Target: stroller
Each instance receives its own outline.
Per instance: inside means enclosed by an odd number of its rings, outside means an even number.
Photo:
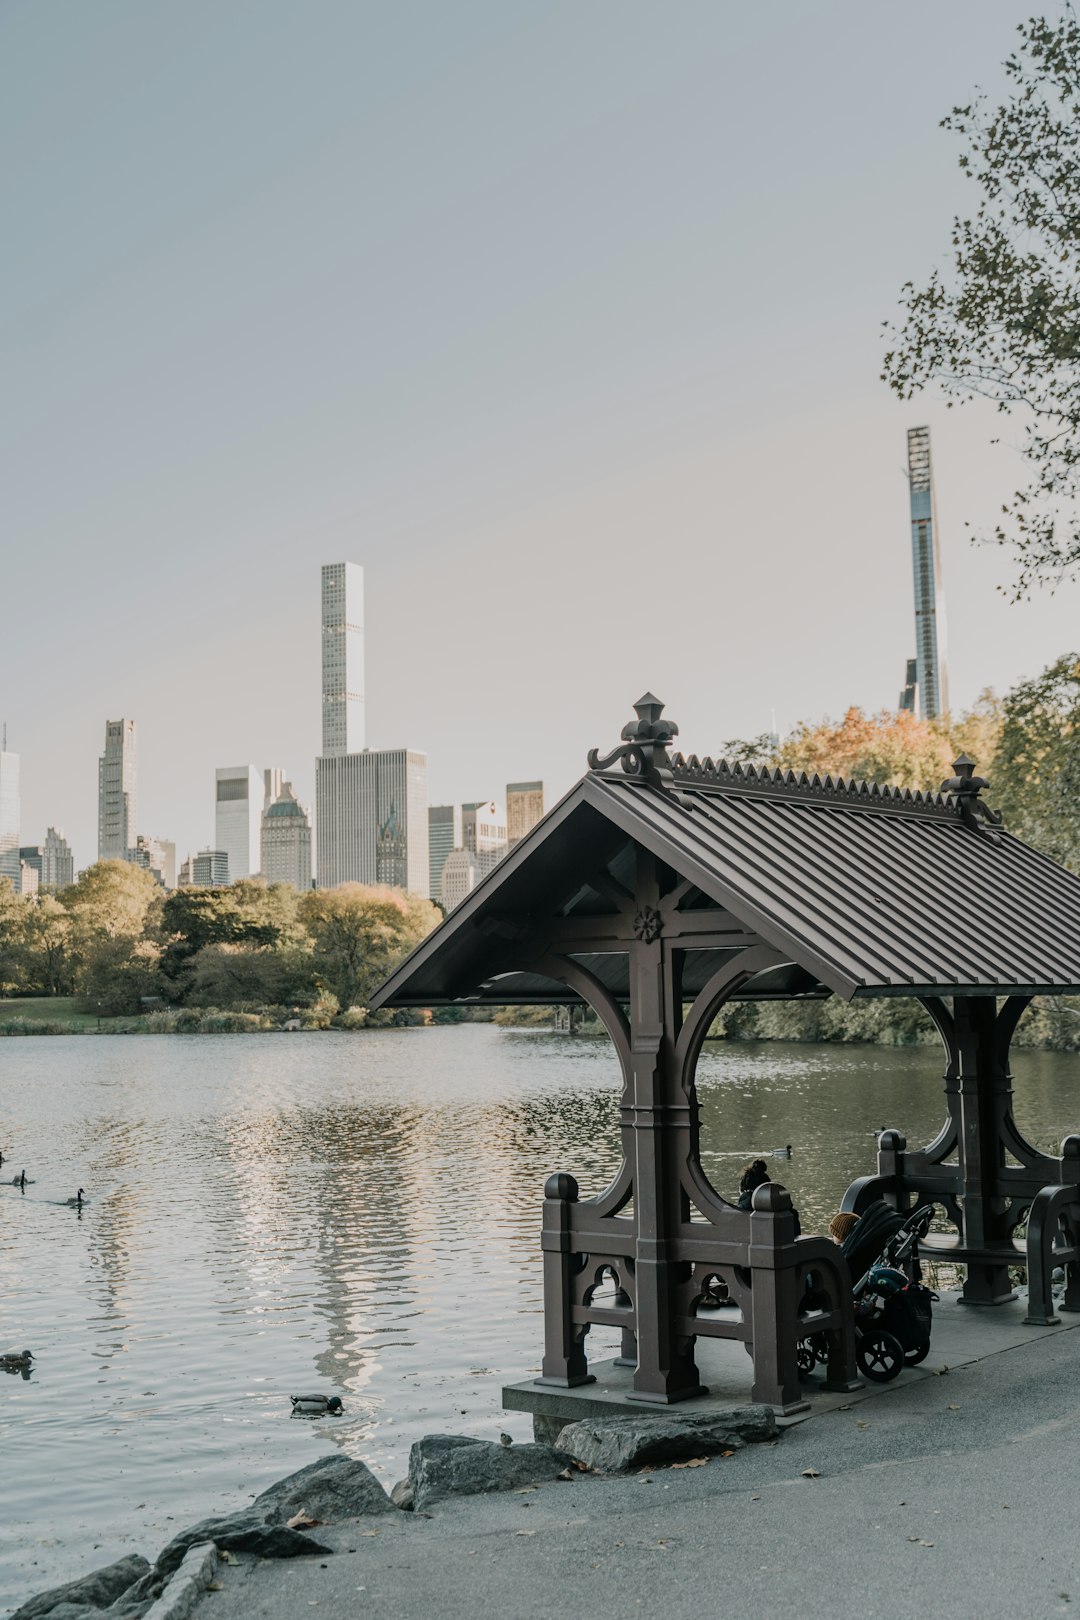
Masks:
[[[925,1205],[906,1218],[882,1200],[869,1206],[840,1249],[852,1272],[855,1313],[856,1360],[861,1373],[872,1382],[887,1382],[898,1376],[903,1367],[917,1365],[929,1354],[933,1304],[939,1297],[921,1284],[916,1247],[929,1228],[935,1206]],[[798,1344],[799,1373],[805,1375],[827,1360],[828,1347],[825,1335],[812,1335]],[[902,1268],[907,1264],[910,1277]]]

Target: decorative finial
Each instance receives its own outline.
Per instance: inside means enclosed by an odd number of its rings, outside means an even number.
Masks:
[[[595,747],[588,752],[588,763],[591,770],[604,772],[620,760],[624,773],[647,780],[651,785],[671,792],[673,781],[668,745],[678,733],[678,727],[674,722],[662,719],[664,704],[649,691],[633,705],[637,718],[623,727],[621,735],[624,742],[602,758]]]
[[[1003,815],[984,804],[979,796],[982,790],[990,785],[987,779],[974,774],[975,761],[963,752],[953,763],[954,776],[944,781],[941,786],[941,792],[953,795],[956,799],[959,816],[964,824],[973,830],[981,832],[995,843],[1000,841],[992,829],[1000,827],[1003,822]]]

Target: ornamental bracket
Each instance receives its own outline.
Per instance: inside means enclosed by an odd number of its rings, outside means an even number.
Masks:
[[[587,755],[589,768],[595,772],[606,772],[619,761],[624,773],[667,793],[686,808],[693,808],[689,797],[676,791],[668,746],[679,730],[676,723],[661,718],[665,704],[648,692],[633,705],[638,719],[627,723],[621,732],[622,743],[603,757],[595,747]]]

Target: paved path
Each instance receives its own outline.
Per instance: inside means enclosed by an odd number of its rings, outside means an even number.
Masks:
[[[1080,1614],[1080,1332],[1043,1337],[934,1378],[907,1381],[791,1429],[775,1445],[757,1446],[697,1469],[659,1469],[644,1476],[557,1481],[524,1495],[461,1499],[435,1508],[430,1519],[405,1514],[319,1531],[339,1555],[285,1563],[239,1561],[223,1572],[223,1590],[203,1597],[196,1620],[293,1620],[320,1612],[335,1619],[362,1614],[404,1620],[430,1616],[533,1620],[568,1614],[584,1620],[652,1613],[666,1620],[792,1616],[796,1620],[970,1620],[1038,1620],[1045,1615]]]

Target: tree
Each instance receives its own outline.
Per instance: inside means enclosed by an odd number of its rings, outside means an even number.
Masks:
[[[776,761],[790,769],[894,784],[915,789],[937,789],[952,772],[953,751],[944,728],[905,712],[894,713],[886,711],[871,717],[858,707],[851,707],[838,724],[828,721],[799,724],[780,746]]]
[[[1012,93],[996,108],[981,94],[943,119],[941,125],[964,138],[966,148],[958,162],[982,194],[973,216],[953,220],[951,272],[933,272],[923,288],[907,282],[901,294],[902,321],[885,324],[893,343],[884,360],[883,377],[903,400],[933,382],[955,403],[985,396],[1001,411],[1024,418],[1023,453],[1031,478],[1004,506],[993,537],[1014,549],[1019,569],[1015,596],[1027,595],[1034,583],[1055,583],[1080,563],[1080,518],[1074,505],[1080,486],[1080,25],[1070,3],[1056,21],[1035,17],[1019,26],[1020,46],[1004,63]]]
[[[1080,872],[1080,656],[1071,652],[1060,657],[1036,678],[1018,684],[1004,698],[1001,742],[989,801],[1004,813],[1006,828],[1072,869]]]
[[[109,999],[105,988],[110,968],[131,959],[136,946],[154,926],[160,907],[161,892],[149,871],[130,863],[113,860],[101,861],[87,869],[72,886],[60,893],[59,901],[72,918],[71,941],[72,979],[76,991],[96,1001]]]
[[[96,1012],[110,1016],[142,1012],[142,998],[159,995],[161,987],[159,970],[161,955],[161,947],[152,940],[120,936],[100,936],[90,947],[82,964],[80,986],[85,1000]]]
[[[299,918],[297,893],[288,884],[269,885],[251,878],[225,888],[181,888],[170,893],[162,903],[161,934],[165,949],[162,969],[174,995],[185,997],[191,985],[197,958],[206,947],[227,945],[274,949],[286,942],[298,943],[303,940],[303,930]]]
[[[343,1010],[362,1004],[405,954],[433,929],[441,915],[430,901],[399,890],[346,883],[334,889],[310,892],[301,899],[300,910],[313,944],[315,969]]]
[[[24,987],[24,927],[25,903],[15,892],[11,881],[6,877],[0,877],[0,994],[7,994]]]
[[[70,914],[54,895],[46,893],[26,907],[21,942],[23,963],[28,986],[48,996],[65,995],[71,992],[73,967],[71,946],[73,926]]]
[[[311,950],[295,945],[271,947],[232,943],[214,943],[203,947],[194,960],[188,1000],[197,1005],[225,1008],[249,1004],[257,1006],[307,1004],[315,990]]]

